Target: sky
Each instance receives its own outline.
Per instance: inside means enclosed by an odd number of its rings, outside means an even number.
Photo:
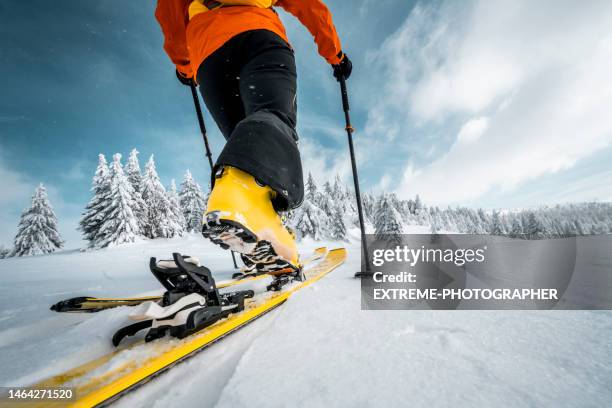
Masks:
[[[609,1],[515,0],[427,1],[395,0],[327,0],[345,50],[354,62],[354,74],[348,81],[361,183],[363,191],[394,192],[406,199],[419,193],[426,204],[497,208],[522,208],[578,201],[612,201],[612,5]],[[162,49],[162,34],[153,16],[155,2],[108,0],[98,2],[33,0],[29,2],[0,2],[0,243],[10,247],[20,215],[40,181],[45,184],[59,219],[60,232],[72,248],[81,245],[76,225],[87,201],[98,154],[123,153],[125,161],[132,147],[139,150],[141,165],[153,154],[163,183],[179,182],[188,168],[203,186],[210,176],[189,90],[176,81],[173,67]],[[305,170],[321,183],[339,174],[348,183],[352,182],[339,90],[327,64],[317,53],[311,35],[294,17],[280,11],[297,58],[300,147]],[[224,142],[207,112],[205,116],[214,155],[219,153]]]

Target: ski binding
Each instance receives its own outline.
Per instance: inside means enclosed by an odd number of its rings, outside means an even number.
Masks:
[[[252,298],[255,294],[251,290],[220,294],[210,270],[204,266],[200,266],[198,260],[175,252],[172,260],[163,260],[158,262],[155,257],[150,259],[150,270],[166,290],[160,302],[147,302],[140,305],[130,314],[130,318],[138,322],[122,328],[116,332],[113,338],[113,343],[116,347],[125,337],[134,335],[143,329],[149,329],[145,337],[146,342],[163,337],[168,333],[174,337],[182,339],[230,315],[244,310],[246,298]]]

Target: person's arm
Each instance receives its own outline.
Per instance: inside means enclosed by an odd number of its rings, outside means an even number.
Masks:
[[[278,0],[277,5],[296,17],[309,31],[313,36],[318,47],[319,54],[326,59],[328,63],[335,65],[339,64],[343,58],[341,43],[332,20],[332,14],[324,3],[320,0]]]
[[[191,0],[158,0],[155,16],[161,27],[164,37],[164,49],[172,61],[176,66],[178,72],[186,78],[192,78],[193,74],[190,64],[186,41],[186,29],[188,21],[188,6]]]

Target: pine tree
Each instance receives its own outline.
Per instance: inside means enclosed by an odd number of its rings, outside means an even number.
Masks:
[[[339,175],[340,174],[336,174],[332,190],[332,196],[334,200],[339,201],[343,201],[344,199],[344,191],[341,179]]]
[[[347,231],[345,223],[343,218],[343,214],[339,206],[335,206],[333,210],[332,217],[330,217],[330,233],[333,240],[343,241],[347,241]]]
[[[92,197],[86,207],[79,224],[80,231],[82,231],[84,239],[89,242],[89,247],[92,248],[96,246],[96,238],[107,213],[107,208],[109,204],[110,184],[110,172],[104,154],[99,154],[98,159],[99,159],[97,168],[93,178],[91,192],[92,190]]]
[[[409,211],[411,214],[415,214],[415,202],[411,199],[410,198],[407,202],[407,206]]]
[[[328,196],[331,197],[333,193],[333,190],[331,185],[329,181],[326,181],[324,184],[323,189],[323,193]]]
[[[525,230],[525,235],[528,239],[533,240],[542,239],[545,235],[544,228],[542,224],[538,218],[535,212],[530,211],[527,216],[528,221]]]
[[[431,217],[430,234],[435,235],[439,233],[441,225],[440,219],[437,213],[433,213]]]
[[[604,235],[609,233],[608,227],[605,223],[599,222],[594,224],[591,230],[591,234],[594,235]]]
[[[400,201],[395,193],[392,193],[388,194],[388,199],[389,203],[399,212],[401,216],[402,210],[402,205]],[[430,211],[434,210],[433,206],[431,210],[430,208]]]
[[[573,223],[569,221],[565,221],[563,225],[563,236],[566,237],[572,237],[576,236],[575,230],[574,229],[574,225]]]
[[[206,204],[206,200],[200,187],[193,178],[189,170],[188,169],[181,184],[181,190],[179,194],[180,205],[186,222],[186,228],[188,232],[200,232],[202,228],[202,220]]]
[[[494,211],[491,222],[491,228],[489,232],[492,235],[504,235],[506,232],[503,226],[503,224],[498,211]]]
[[[319,205],[318,206],[325,212],[327,216],[332,217],[335,215],[335,210],[338,206],[339,205],[334,205],[333,198],[332,200],[331,196],[321,194],[318,201]]]
[[[519,218],[518,217],[514,217],[512,223],[511,230],[509,234],[510,237],[513,238],[524,239],[523,228]]]
[[[26,209],[22,214],[14,244],[13,256],[24,256],[40,254],[48,254],[53,252],[57,249],[62,248],[64,243],[57,229],[57,218],[47,197],[46,189],[41,182],[35,191],[30,208]]]
[[[455,218],[453,216],[452,212],[451,212],[447,209],[442,211],[442,214],[443,228],[447,231],[459,232],[456,222]]]
[[[317,186],[311,173],[309,173],[306,185],[305,192],[305,199],[309,200],[313,203],[318,204],[318,195],[319,195]]]
[[[11,252],[12,251],[6,248],[2,245],[0,245],[0,259],[4,259],[10,256]]]
[[[375,233],[378,239],[384,238],[385,235],[396,235],[404,233],[400,214],[397,211],[392,205],[386,195],[383,195],[377,207],[377,210],[375,218]]]
[[[483,233],[484,234],[488,233],[491,229],[491,222],[489,217],[481,207],[477,211],[479,222],[479,233]]]
[[[583,226],[580,220],[578,219],[577,218],[574,222],[574,229],[577,236],[584,236],[585,234]]]
[[[338,204],[344,216],[345,220],[350,220],[350,224],[354,227],[359,227],[359,217],[356,202],[356,197],[354,191],[349,188],[345,186],[345,194],[343,200]],[[363,209],[363,200],[362,202],[362,211]]]
[[[184,233],[186,228],[186,224],[184,216],[179,203],[179,197],[176,188],[175,180],[172,179],[170,188],[167,193],[168,199],[170,205],[169,208],[171,217],[169,217],[169,225],[171,236],[182,236]]]
[[[423,208],[423,205],[419,195],[417,194],[414,201],[413,206],[413,212],[414,214],[418,214]]]
[[[344,190],[345,194],[344,195],[344,199],[349,203],[353,204],[355,199],[355,194],[352,188],[345,184],[344,185]]]
[[[145,167],[145,173],[142,180],[141,187],[141,194],[146,206],[145,218],[146,222],[144,231],[144,235],[148,238],[168,238],[174,236],[174,230],[171,224],[170,202],[167,197],[166,191],[158,176],[155,165],[154,157],[152,154]]]
[[[300,207],[294,210],[291,222],[292,229],[296,232],[298,239],[309,237],[318,240],[331,237],[329,230],[330,219],[324,211],[310,201],[306,199]]]
[[[104,220],[95,239],[95,247],[102,248],[119,244],[135,242],[140,231],[136,217],[132,209],[133,205],[132,199],[134,194],[132,186],[123,171],[121,163],[121,154],[117,153],[113,157],[113,161],[110,171],[110,190],[108,196],[108,203],[103,218]]]
[[[372,194],[371,193],[367,193],[363,195],[363,197],[362,201],[363,207],[364,217],[371,222],[373,221],[374,215],[375,200]]]
[[[146,228],[146,205],[143,200],[141,191],[142,177],[138,157],[139,152],[134,148],[130,153],[128,161],[125,167],[125,173],[133,189],[132,208],[137,218],[140,231],[143,233]]]
[[[139,193],[141,188],[142,178],[138,157],[139,152],[134,148],[130,153],[128,160],[128,162],[125,167],[125,173],[130,183],[135,191]]]

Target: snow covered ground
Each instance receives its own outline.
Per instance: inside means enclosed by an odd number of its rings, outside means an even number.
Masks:
[[[349,262],[319,282],[295,294],[284,306],[213,346],[116,402],[118,407],[209,407],[230,407],[407,406],[418,407],[445,406],[509,406],[516,407],[553,406],[563,407],[608,406],[612,396],[612,312],[554,311],[489,312],[477,311],[360,311],[360,282],[352,278],[359,267],[359,250],[355,242],[349,245]],[[128,307],[91,314],[57,314],[48,310],[49,305],[64,298],[82,295],[133,295],[159,292],[159,286],[147,270],[149,256],[167,258],[175,250],[199,257],[222,280],[232,273],[230,254],[218,249],[194,234],[180,239],[149,241],[130,246],[83,253],[76,251],[28,258],[0,260],[0,385],[26,385],[110,351],[112,333],[127,321]],[[307,242],[302,245],[306,254],[321,243]],[[332,248],[343,244],[327,243]]]

